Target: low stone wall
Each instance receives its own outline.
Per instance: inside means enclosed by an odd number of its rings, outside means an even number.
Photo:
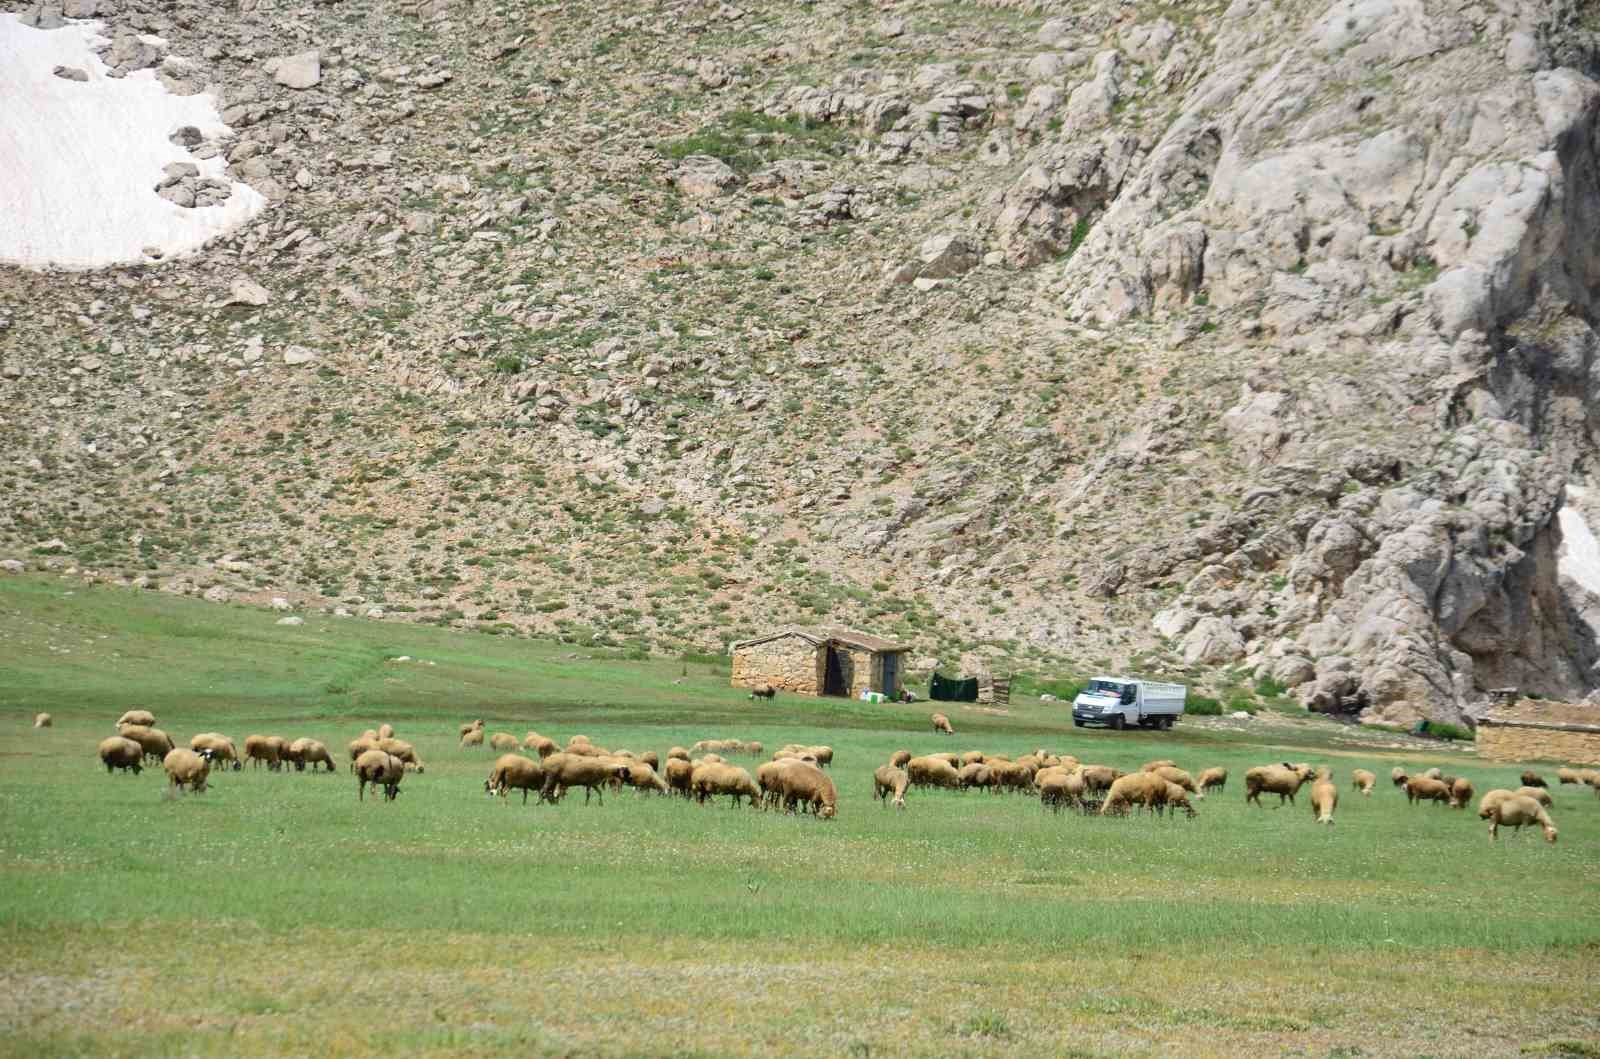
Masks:
[[[799,636],[788,636],[735,650],[732,662],[731,686],[751,688],[766,685],[795,694],[818,695],[817,648]]]
[[[1600,765],[1600,729],[1589,726],[1524,725],[1513,722],[1492,723],[1482,722],[1477,728],[1475,742],[1480,757],[1491,761],[1514,762],[1542,760],[1575,765]]]

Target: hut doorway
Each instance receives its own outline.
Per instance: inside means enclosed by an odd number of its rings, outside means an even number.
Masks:
[[[838,651],[830,645],[826,650],[825,673],[823,691],[823,695],[830,696],[848,696],[848,689],[845,683],[842,666]]]

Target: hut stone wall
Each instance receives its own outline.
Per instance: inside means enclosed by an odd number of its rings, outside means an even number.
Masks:
[[[732,686],[752,688],[768,684],[780,690],[798,694],[819,695],[819,649],[803,637],[791,635],[736,649],[732,661]]]
[[[1575,765],[1600,765],[1600,727],[1572,726],[1589,730],[1565,730],[1560,728],[1520,724],[1512,722],[1480,723],[1475,736],[1476,745],[1480,756],[1488,760],[1510,762],[1543,760]]]

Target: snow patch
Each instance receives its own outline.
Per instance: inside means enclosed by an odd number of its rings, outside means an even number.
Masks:
[[[1564,503],[1557,513],[1558,523],[1562,533],[1562,549],[1558,559],[1558,573],[1570,579],[1591,594],[1600,597],[1600,544],[1582,513],[1573,504],[1586,501],[1588,489],[1568,484],[1565,491],[1570,503]]]
[[[192,252],[245,222],[265,207],[264,197],[246,185],[232,181],[232,195],[221,205],[187,209],[159,197],[154,190],[169,162],[188,162],[199,166],[200,176],[226,179],[224,157],[199,160],[167,138],[181,126],[194,125],[207,138],[229,135],[211,95],[173,96],[148,68],[114,79],[91,48],[104,42],[98,22],[73,22],[48,32],[22,25],[17,15],[0,13],[0,246],[0,264],[81,269],[150,261],[145,248],[156,248],[166,257]],[[75,67],[88,73],[86,83],[53,75],[57,66]]]

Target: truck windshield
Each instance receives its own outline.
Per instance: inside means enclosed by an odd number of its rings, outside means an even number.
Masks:
[[[1087,693],[1094,694],[1120,696],[1123,690],[1122,685],[1112,681],[1096,680],[1091,680],[1086,688]]]

